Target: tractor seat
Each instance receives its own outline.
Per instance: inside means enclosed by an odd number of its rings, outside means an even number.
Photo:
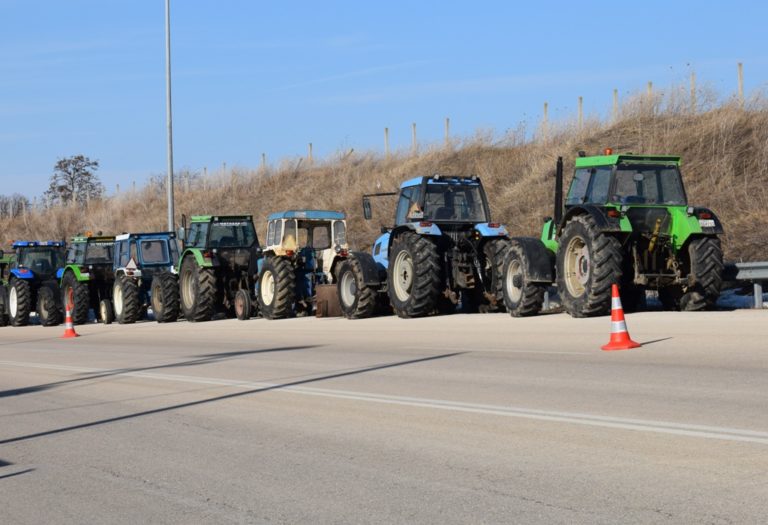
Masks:
[[[453,209],[449,207],[439,207],[435,212],[434,216],[434,220],[447,220],[453,218]]]
[[[225,236],[220,239],[218,243],[219,248],[220,247],[230,247],[235,245],[236,243],[236,238],[232,236]]]
[[[33,271],[36,273],[42,273],[40,274],[50,273],[52,269],[51,265],[49,261],[44,259],[34,261],[33,266]]]

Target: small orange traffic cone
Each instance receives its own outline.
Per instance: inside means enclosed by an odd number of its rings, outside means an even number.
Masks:
[[[74,305],[72,290],[70,288],[70,294],[67,301],[65,313],[65,329],[64,333],[60,338],[71,338],[80,336],[76,332],[74,328],[73,319],[72,321],[71,311]]]
[[[641,345],[631,339],[627,330],[623,309],[620,299],[618,285],[612,284],[612,298],[611,321],[612,329],[609,343],[600,348],[605,351],[622,350],[640,347]]]

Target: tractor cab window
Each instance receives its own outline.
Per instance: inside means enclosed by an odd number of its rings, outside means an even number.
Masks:
[[[206,240],[210,223],[192,223],[187,236],[187,246],[195,248],[206,248]]]
[[[277,244],[277,240],[278,236],[277,233],[278,227],[277,227],[279,221],[273,220],[268,222],[268,227],[266,243],[269,247]]]
[[[440,221],[487,222],[488,216],[480,184],[463,184],[459,185],[449,184],[428,184],[425,198],[423,214],[425,220]]]
[[[422,218],[423,212],[420,207],[419,202],[421,194],[421,186],[413,186],[405,188],[401,191],[397,207],[395,223],[398,225],[408,222],[408,218],[418,219]]]
[[[85,254],[85,264],[99,264],[112,263],[113,259],[114,242],[89,242],[86,247]]]
[[[600,166],[592,168],[583,168],[577,169],[570,187],[566,201],[566,205],[576,205],[585,203],[598,204],[605,204],[608,200],[612,170],[612,166]]]
[[[38,274],[50,274],[63,265],[63,254],[61,249],[53,249],[49,247],[28,247],[21,250],[18,256],[17,266],[27,268]]]
[[[85,247],[86,247],[84,243],[76,243],[69,246],[66,260],[67,264],[81,264],[84,262],[85,254]]]
[[[282,247],[286,250],[296,250],[299,245],[297,243],[298,239],[297,222],[295,219],[293,219],[284,221],[283,230]]]
[[[334,244],[342,246],[346,244],[346,232],[345,223],[342,221],[335,221],[333,226],[334,234]]]
[[[168,244],[165,240],[159,239],[149,239],[140,241],[140,248],[142,263],[146,265],[159,264],[167,264],[171,263],[169,255]]]
[[[116,243],[117,258],[119,267],[126,267],[130,259],[130,254],[129,247],[130,241],[124,240]]]
[[[213,248],[247,248],[253,245],[256,240],[255,230],[251,221],[248,220],[236,221],[224,221],[212,223],[210,230],[209,246]]]
[[[589,168],[581,168],[576,170],[567,195],[565,203],[567,205],[576,205],[584,203],[591,174]]]
[[[616,171],[615,181],[611,201],[624,204],[675,205],[686,205],[686,199],[679,171],[676,166],[619,166]]]
[[[331,247],[330,223],[325,225],[317,225],[312,228],[312,248],[316,250],[324,250]]]

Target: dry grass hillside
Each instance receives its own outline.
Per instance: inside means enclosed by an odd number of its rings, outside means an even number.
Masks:
[[[731,101],[692,114],[685,103],[656,99],[652,103],[640,96],[624,105],[614,123],[588,118],[581,131],[572,123],[555,126],[531,140],[516,132],[500,138],[479,135],[444,146],[424,148],[416,155],[401,152],[384,159],[383,154],[354,152],[308,166],[296,159],[270,169],[232,169],[203,177],[179,178],[176,195],[176,211],[179,216],[204,213],[253,213],[260,236],[264,236],[265,218],[269,212],[293,208],[338,209],[348,212],[351,243],[357,248],[366,250],[379,231],[379,226],[392,220],[395,201],[377,203],[372,222],[362,220],[361,195],[368,192],[395,190],[401,181],[414,176],[437,173],[479,175],[485,183],[495,220],[506,223],[514,235],[539,235],[542,217],[551,214],[555,159],[560,154],[568,167],[579,150],[596,153],[606,147],[638,153],[681,154],[684,160],[683,173],[691,204],[711,207],[721,218],[727,231],[724,241],[727,260],[768,260],[768,105],[756,99],[743,108]],[[85,207],[66,207],[28,211],[21,217],[0,220],[0,227],[5,238],[64,238],[85,230],[109,232],[165,230],[166,224],[165,189],[156,182]]]

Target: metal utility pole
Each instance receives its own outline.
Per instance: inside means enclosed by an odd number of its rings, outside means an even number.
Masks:
[[[169,231],[174,231],[175,226],[174,221],[174,192],[173,167],[172,117],[171,92],[171,61],[170,38],[170,0],[165,0],[166,60],[166,106],[167,134],[167,190],[168,212],[168,227]]]

